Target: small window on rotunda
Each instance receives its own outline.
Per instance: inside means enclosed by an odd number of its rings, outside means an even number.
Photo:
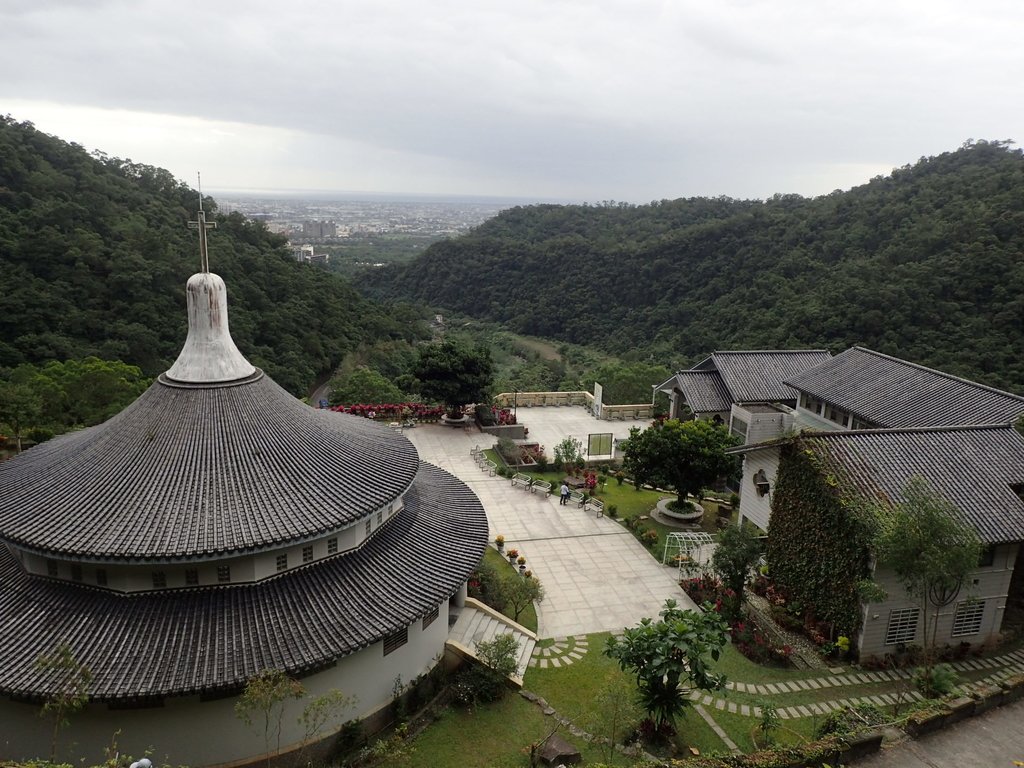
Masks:
[[[194,586],[199,584],[199,576],[197,568],[187,568],[185,571],[185,582],[187,586]]]
[[[438,618],[439,614],[439,605],[434,607],[432,611],[425,615],[422,621],[422,629],[425,630]]]
[[[71,569],[71,579],[76,582],[80,582],[83,580],[82,567],[80,564],[72,564]]]
[[[167,584],[165,571],[154,571],[152,574],[152,579],[153,587],[158,589],[162,588],[166,588]]]
[[[217,574],[218,582],[223,583],[231,582],[231,575],[230,566],[226,565],[217,566]]]
[[[107,586],[107,574],[105,569],[97,569],[95,576],[96,580],[96,584],[100,586]]]
[[[372,520],[367,519],[365,523],[365,536],[368,537],[372,534]]]
[[[385,638],[383,644],[383,655],[386,656],[403,646],[408,642],[408,627],[403,629]]]
[[[383,520],[383,510],[379,510],[376,515],[376,525],[379,526],[382,524]]]
[[[283,554],[276,555],[276,570],[279,572],[287,570],[288,564],[287,559],[287,553]]]
[[[327,540],[327,551],[328,555],[332,555],[338,553],[338,541],[337,537],[333,537]]]
[[[53,577],[57,577],[59,573],[58,570],[58,565],[56,561],[52,560],[47,560],[47,572],[48,576]]]
[[[303,563],[309,563],[313,561],[313,549],[312,545],[308,545],[303,547],[302,554]]]

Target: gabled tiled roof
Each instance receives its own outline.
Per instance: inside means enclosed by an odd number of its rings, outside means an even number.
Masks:
[[[406,438],[366,419],[310,408],[283,390],[269,378],[260,373],[239,383],[213,386],[177,385],[161,377],[133,404],[103,424],[48,441],[0,465],[0,537],[38,551],[85,558],[162,560],[253,551],[327,533],[366,515],[398,497],[411,483],[419,465],[418,453]]]
[[[885,427],[921,427],[957,424],[980,424],[1009,423],[1024,411],[1024,397],[1002,391],[860,347],[853,347],[822,364],[791,377],[786,381],[790,386],[852,413],[863,419]]]
[[[717,351],[689,370],[717,370],[731,398],[731,402],[743,403],[793,401],[797,394],[783,383],[792,376],[830,359],[831,355],[827,350],[755,350],[751,351]]]
[[[717,371],[698,371],[691,370],[678,372],[675,377],[675,386],[684,393],[687,405],[696,413],[729,411],[732,403],[731,397],[721,377]]]
[[[920,475],[937,491],[960,510],[965,522],[972,526],[985,543],[1024,541],[1024,502],[1010,485],[1024,483],[1024,437],[1011,427],[1005,425],[903,430],[867,430],[803,435],[801,441],[821,449],[829,459],[844,469],[846,477],[869,498],[881,493],[890,500],[899,500],[902,490],[913,476]]]
[[[236,690],[262,669],[280,669],[295,677],[316,671],[405,627],[447,599],[461,586],[478,562],[488,541],[488,522],[478,499],[461,481],[433,466],[424,463],[405,498],[405,508],[359,549],[256,584],[125,595],[27,575],[6,547],[0,548],[0,694],[38,700],[53,692],[53,681],[36,667],[36,659],[64,642],[93,675],[89,693],[94,700],[111,701]]]

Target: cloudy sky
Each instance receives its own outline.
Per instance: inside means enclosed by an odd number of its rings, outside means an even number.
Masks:
[[[1021,139],[1024,7],[1016,0],[885,0],[760,0],[514,0],[320,0],[1,0],[0,5],[0,111],[91,149],[168,169],[187,182],[201,169],[206,189],[328,190],[636,202],[695,195],[763,198],[779,191],[813,195],[849,188],[900,165],[956,148],[968,139]]]

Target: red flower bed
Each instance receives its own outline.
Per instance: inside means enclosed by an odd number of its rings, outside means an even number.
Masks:
[[[759,664],[766,664],[788,666],[792,649],[788,646],[774,647],[758,626],[750,621],[739,620],[730,626],[730,634],[733,645],[746,657]],[[714,576],[706,574],[699,577],[688,579],[682,582],[683,590],[699,605],[709,604],[717,613],[721,613],[723,601],[735,598],[735,593],[726,587]]]
[[[372,418],[383,419],[393,421],[408,417],[420,420],[437,420],[446,412],[443,406],[426,405],[422,403],[409,402],[407,403],[392,403],[360,404],[332,406],[329,410],[371,418],[370,414],[373,414]]]

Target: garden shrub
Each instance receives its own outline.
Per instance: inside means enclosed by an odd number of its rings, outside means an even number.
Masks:
[[[831,735],[848,735],[886,722],[886,715],[875,705],[868,703],[863,703],[832,711],[827,714],[817,730],[817,734],[819,738]]]
[[[954,691],[959,680],[959,676],[949,664],[939,663],[930,668],[921,668],[916,671],[912,680],[921,694],[929,698],[936,698],[950,694]]]

